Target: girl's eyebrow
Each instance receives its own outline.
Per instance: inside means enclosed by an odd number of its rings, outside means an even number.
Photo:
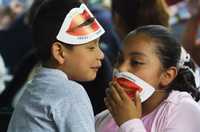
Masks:
[[[127,55],[132,56],[147,56],[147,55],[141,52],[131,52]]]

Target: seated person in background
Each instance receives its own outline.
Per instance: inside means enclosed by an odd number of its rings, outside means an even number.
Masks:
[[[196,64],[196,81],[198,86],[200,86],[200,53],[199,55],[200,49],[199,33],[200,25],[199,27],[200,21],[200,0],[189,0],[187,3],[189,14],[190,12],[191,17],[184,24],[184,31],[183,31],[181,40],[184,47],[187,51],[191,55],[194,60]]]
[[[188,4],[188,9],[191,15],[190,19],[186,22],[185,29],[185,30],[182,35],[182,43],[185,48],[191,55],[195,62],[200,66],[200,53],[199,55],[200,49],[200,43],[198,37],[199,37],[198,30],[199,32],[200,16],[200,1],[198,0],[193,1],[195,0],[190,0],[190,2]]]
[[[126,35],[131,31],[141,26],[148,25],[161,25],[167,27],[169,26],[169,15],[167,6],[165,2],[165,0],[121,0],[112,0],[112,11],[113,23],[116,30],[120,38],[123,40]]]

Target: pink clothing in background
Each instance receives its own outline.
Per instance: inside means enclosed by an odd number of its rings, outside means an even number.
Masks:
[[[187,92],[172,91],[168,98],[161,103],[154,111],[140,119],[133,119],[126,122],[119,127],[117,125],[112,118],[111,114],[106,110],[102,112],[96,116],[96,132],[200,132],[200,107]]]

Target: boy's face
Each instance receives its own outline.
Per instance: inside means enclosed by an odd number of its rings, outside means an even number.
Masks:
[[[97,40],[94,40],[85,44],[77,45],[73,46],[73,49],[64,49],[67,51],[65,51],[67,55],[65,57],[65,61],[63,65],[64,66],[63,68],[66,74],[68,75],[69,79],[79,81],[90,81],[95,79],[98,70],[101,66],[101,62],[104,57],[104,55],[99,46],[99,39],[95,39]]]

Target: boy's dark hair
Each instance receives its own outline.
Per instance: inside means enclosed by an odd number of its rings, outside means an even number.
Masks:
[[[132,36],[139,34],[144,34],[150,37],[155,43],[156,41],[156,52],[158,55],[162,65],[166,69],[172,66],[173,66],[177,67],[178,71],[178,75],[177,76],[170,85],[170,87],[169,91],[174,90],[185,91],[191,94],[193,98],[197,101],[200,99],[200,94],[199,90],[196,86],[195,79],[193,74],[190,70],[190,69],[194,71],[194,64],[191,59],[190,62],[185,63],[184,66],[189,67],[187,68],[179,68],[178,64],[179,64],[181,52],[181,47],[180,43],[176,40],[172,33],[166,28],[162,26],[154,25],[150,25],[148,26],[144,26],[137,29],[131,33],[129,34]]]
[[[37,12],[34,17],[33,24],[32,22],[33,40],[36,52],[39,58],[42,62],[46,62],[50,58],[51,54],[50,49],[53,43],[53,42],[58,41],[56,38],[57,35],[66,16],[72,8],[79,7],[81,4],[80,0],[45,0],[40,6]]]

